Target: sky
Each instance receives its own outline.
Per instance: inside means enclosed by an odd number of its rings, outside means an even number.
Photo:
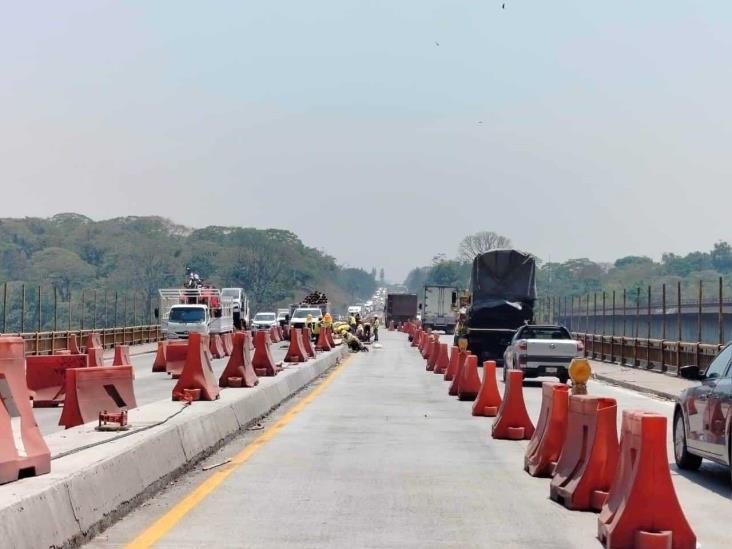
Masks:
[[[487,229],[511,237],[515,246],[554,262],[582,256],[606,262],[624,256],[707,250],[719,239],[731,239],[732,32],[732,2],[615,1],[611,2],[564,1],[494,0],[184,1],[78,1],[4,2],[0,28],[0,217],[48,216],[70,210],[97,219],[129,215],[160,215],[189,226],[224,225],[287,228],[348,266],[384,268],[387,279],[399,281],[415,266],[429,264],[435,254],[455,255],[462,236]]]

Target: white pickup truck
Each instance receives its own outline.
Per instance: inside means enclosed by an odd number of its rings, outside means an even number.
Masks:
[[[573,358],[582,356],[584,351],[583,343],[573,339],[567,329],[561,326],[549,325],[524,325],[517,330],[504,354],[503,380],[506,381],[508,370],[513,369],[521,370],[524,374],[524,378],[532,378],[542,376],[558,377],[560,382],[566,383],[569,377],[568,368]]]
[[[160,319],[161,329],[167,339],[187,339],[190,333],[197,333],[208,334],[232,332],[234,328],[233,315],[233,301],[231,296],[222,295],[220,289],[210,288],[204,288],[182,289],[159,289],[160,307],[156,312],[156,316]]]

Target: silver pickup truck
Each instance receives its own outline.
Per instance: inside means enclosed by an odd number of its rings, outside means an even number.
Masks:
[[[582,356],[584,351],[583,343],[573,339],[567,329],[561,326],[547,325],[526,325],[519,328],[512,339],[504,354],[503,380],[507,378],[507,369],[517,369],[523,371],[525,378],[544,376],[558,377],[561,383],[566,383],[569,377],[568,368],[573,358]]]

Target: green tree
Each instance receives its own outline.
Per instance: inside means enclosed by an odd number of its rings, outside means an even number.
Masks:
[[[68,291],[72,288],[81,288],[87,286],[94,278],[96,272],[93,266],[83,261],[75,252],[61,248],[53,248],[45,249],[34,253],[31,259],[29,271],[29,280],[38,283],[49,281],[61,291],[64,295],[68,295]]]

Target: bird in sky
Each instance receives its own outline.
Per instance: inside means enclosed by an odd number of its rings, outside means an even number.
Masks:
[[[440,43],[436,41],[434,42],[436,46],[440,46]]]

